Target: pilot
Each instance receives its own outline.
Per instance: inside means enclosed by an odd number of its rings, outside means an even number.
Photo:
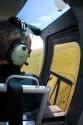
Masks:
[[[24,21],[19,19],[20,18],[12,17],[7,20],[1,21],[0,24],[0,83],[5,83],[6,79],[9,77],[7,76],[14,75],[27,75],[19,70],[21,70],[21,68],[24,64],[27,65],[27,57],[30,57],[31,49],[31,39],[29,33],[31,32],[30,29],[29,29]],[[30,97],[26,95],[25,94],[24,99],[25,97],[24,102],[23,104],[25,113],[28,108],[28,111],[33,110],[34,110],[37,105],[36,104],[35,102],[34,104],[34,98],[31,94]],[[3,98],[4,94],[1,94],[0,92],[0,98]],[[2,102],[2,106],[3,104],[5,102]],[[27,84],[26,82],[25,84]],[[29,98],[29,102],[28,100]]]
[[[5,81],[8,76],[21,73],[20,71],[20,67],[21,68],[23,64],[27,64],[26,61],[28,56],[29,58],[31,51],[31,39],[28,32],[31,32],[27,30],[30,30],[28,29],[24,26],[23,29],[21,25],[25,25],[20,23],[23,23],[16,18],[11,18],[9,19],[5,21],[1,21],[0,24],[0,72],[1,70],[0,75],[0,82],[5,82]]]

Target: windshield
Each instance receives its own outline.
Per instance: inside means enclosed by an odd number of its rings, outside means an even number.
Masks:
[[[43,29],[46,27],[55,20],[68,10],[70,8],[69,6],[65,4],[64,8],[63,9],[58,5],[57,4],[55,1],[55,0],[28,0],[25,5],[22,9],[17,15],[17,17],[21,18],[21,19],[25,20],[25,22],[31,25],[32,25],[36,26],[42,30]],[[62,1],[60,0],[56,0],[59,4],[59,1]]]

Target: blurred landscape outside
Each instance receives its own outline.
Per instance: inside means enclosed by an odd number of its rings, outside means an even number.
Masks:
[[[24,65],[21,70],[24,71],[29,74],[34,74],[38,76],[39,76],[41,69],[43,61],[43,54],[44,54],[43,50],[44,52],[43,48],[44,50],[43,45],[43,41],[40,36],[33,35],[32,38],[32,43],[31,47],[32,51],[30,55],[31,56],[27,58],[27,62],[30,64],[27,66]]]

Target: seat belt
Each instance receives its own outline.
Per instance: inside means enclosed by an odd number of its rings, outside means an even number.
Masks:
[[[8,119],[9,125],[22,125],[22,121],[23,113],[22,115],[23,111],[23,92],[22,85],[18,84],[20,83],[9,82],[7,85],[7,107]]]

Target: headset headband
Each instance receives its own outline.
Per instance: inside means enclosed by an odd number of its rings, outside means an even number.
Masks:
[[[22,31],[25,31],[27,27],[27,25],[24,21],[24,20],[19,19],[21,18],[16,17],[12,17],[7,20],[10,22],[15,26]]]

